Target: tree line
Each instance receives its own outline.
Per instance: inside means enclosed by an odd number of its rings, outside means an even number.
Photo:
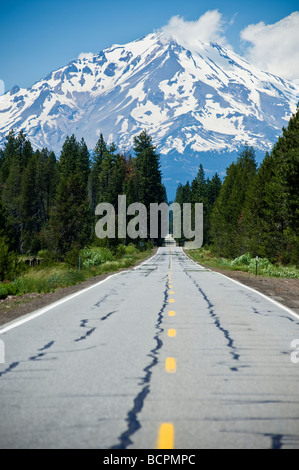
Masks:
[[[83,138],[78,142],[74,135],[66,137],[59,158],[46,148],[34,151],[30,142],[22,131],[17,135],[12,131],[8,134],[4,147],[0,152],[0,246],[4,249],[24,255],[35,255],[41,250],[46,251],[58,260],[71,259],[83,247],[89,244],[101,244],[95,235],[95,206],[101,202],[110,202],[117,211],[118,195],[125,194],[127,198],[127,204],[138,201],[142,203],[148,208],[150,202],[166,202],[166,191],[162,181],[160,166],[160,157],[157,153],[150,136],[144,131],[134,139],[134,156],[118,153],[115,144],[107,145],[102,134],[91,153]],[[116,240],[103,240],[102,243],[112,247],[120,241]]]
[[[12,130],[7,136],[5,145],[0,151],[0,265],[12,252],[23,255],[35,255],[41,251],[59,260],[76,259],[80,249],[86,245],[103,244],[113,249],[118,243],[139,242],[139,240],[97,239],[94,230],[96,222],[95,207],[102,202],[109,202],[114,206],[117,214],[118,195],[125,194],[128,206],[134,202],[143,203],[148,210],[150,203],[168,202],[160,167],[160,158],[150,136],[144,131],[134,138],[133,155],[120,153],[114,144],[108,145],[101,134],[94,149],[90,153],[83,137],[79,142],[74,135],[66,137],[59,158],[47,148],[35,151],[23,132],[16,135]],[[236,161],[228,167],[223,182],[217,173],[211,178],[207,178],[201,163],[196,177],[190,182],[178,185],[174,202],[181,204],[202,202],[204,210],[204,244],[209,246],[216,255],[234,258],[246,252],[266,258],[274,262],[299,264],[298,233],[299,131],[299,107],[290,119],[287,127],[282,129],[282,135],[258,167],[254,149],[245,144]],[[184,243],[183,236],[178,242]],[[158,244],[162,241],[158,239],[154,241]]]
[[[272,262],[280,262],[284,264],[299,264],[298,222],[299,216],[299,106],[290,119],[287,127],[282,129],[282,134],[273,147],[271,152],[267,152],[262,162],[258,168],[254,149],[246,144],[238,156],[237,161],[232,163],[227,170],[222,184],[217,174],[211,179],[206,179],[202,165],[200,165],[198,174],[191,184],[178,185],[175,202],[202,202],[204,206],[204,243],[209,245],[216,255],[229,258],[235,258],[247,252],[254,256],[266,257]]]

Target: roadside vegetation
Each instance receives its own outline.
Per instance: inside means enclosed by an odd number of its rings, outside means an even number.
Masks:
[[[77,266],[73,266],[66,262],[59,263],[49,260],[36,267],[30,268],[23,264],[18,268],[22,272],[10,281],[5,281],[0,284],[0,299],[3,299],[10,295],[20,295],[30,293],[46,293],[53,292],[57,289],[74,285],[103,274],[112,273],[128,268],[143,260],[152,254],[152,246],[149,244],[141,250],[133,244],[126,245],[119,245],[118,249],[114,252],[108,248],[94,247],[91,246],[80,251],[80,260]]]
[[[216,269],[232,271],[240,271],[249,273],[253,275],[257,275],[267,277],[286,278],[299,279],[299,269],[294,265],[285,266],[279,263],[275,264],[271,263],[267,258],[258,258],[256,267],[256,258],[251,257],[250,253],[246,253],[234,259],[231,259],[215,256],[211,250],[206,248],[202,248],[195,250],[188,250],[187,254],[195,261],[204,266],[212,269]]]
[[[95,228],[99,218],[95,213],[96,206],[102,202],[111,204],[115,210],[115,222],[116,234],[118,227],[118,195],[125,195],[127,206],[134,202],[140,202],[148,209],[151,202],[166,202],[166,192],[161,179],[159,156],[156,152],[150,136],[144,131],[134,139],[134,155],[119,153],[115,144],[107,145],[101,134],[93,151],[89,151],[83,138],[78,142],[74,135],[65,139],[59,158],[49,149],[35,150],[22,131],[17,136],[12,130],[7,136],[6,144],[0,151],[0,298],[27,293],[48,293],[60,288],[76,284],[96,276],[128,268],[152,254],[153,247],[160,243],[160,239],[154,239],[149,242],[149,237],[141,237],[137,223],[134,238],[98,238],[95,233]],[[27,263],[36,258],[39,258],[40,266],[29,267]],[[135,216],[128,216],[127,222],[132,221]]]

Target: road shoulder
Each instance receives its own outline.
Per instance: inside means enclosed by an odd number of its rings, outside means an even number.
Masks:
[[[200,265],[212,271],[220,273],[249,287],[254,289],[263,294],[291,309],[294,313],[299,314],[299,279],[281,278],[273,278],[260,276],[256,276],[252,274],[241,271],[233,271],[216,268],[211,268],[200,263]],[[184,250],[185,253],[188,257],[188,253]],[[192,260],[197,264],[196,261]]]
[[[67,287],[58,289],[53,292],[44,294],[42,293],[30,293],[18,296],[8,296],[6,299],[0,300],[0,326],[13,321],[20,317],[28,314],[53,303],[67,296],[84,289],[105,279],[113,274],[117,274],[119,272],[130,270],[145,262],[157,253],[158,248],[154,248],[150,256],[142,260],[128,268],[121,269],[117,271],[104,274],[91,278],[81,283]]]

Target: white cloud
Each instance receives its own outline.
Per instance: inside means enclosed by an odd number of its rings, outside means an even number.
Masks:
[[[0,96],[4,94],[5,90],[4,81],[0,79]]]
[[[228,48],[233,49],[231,45],[229,45],[223,33],[225,28],[225,22],[223,19],[222,14],[217,11],[219,10],[209,10],[196,20],[194,21],[187,21],[183,18],[179,16],[174,16],[171,18],[166,26],[162,27],[160,31],[164,33],[166,37],[172,37],[180,44],[185,47],[191,49],[194,47],[198,48],[201,42],[205,43],[216,42],[221,45]]]
[[[82,52],[78,55],[78,59],[91,59],[94,55],[94,53],[90,52]]]
[[[285,78],[296,81],[299,79],[299,11],[293,13],[274,24],[267,25],[263,22],[249,25],[241,31],[241,39],[252,44],[247,49],[245,56],[253,64],[266,71]]]

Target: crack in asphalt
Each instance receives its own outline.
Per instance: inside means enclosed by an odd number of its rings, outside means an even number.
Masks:
[[[0,372],[0,378],[7,373],[11,372],[12,370],[20,364],[20,362],[14,362],[10,364],[4,371]]]
[[[147,356],[151,358],[151,363],[143,369],[145,373],[140,385],[144,385],[142,389],[134,399],[133,405],[132,409],[128,412],[126,420],[127,422],[127,429],[118,437],[119,443],[111,447],[111,449],[126,449],[128,445],[132,444],[131,436],[142,427],[137,417],[142,409],[146,398],[150,391],[150,382],[153,368],[158,362],[158,355],[163,343],[160,337],[161,333],[165,330],[161,326],[164,317],[163,315],[166,308],[168,297],[168,292],[167,279],[164,294],[164,298],[162,306],[157,316],[157,321],[155,325],[156,333],[154,338],[156,345]]]
[[[233,359],[234,360],[238,361],[240,356],[236,351],[238,350],[234,344],[234,340],[231,337],[229,331],[222,326],[219,318],[216,314],[214,310],[214,306],[205,293],[198,284],[191,276],[186,270],[184,270],[185,274],[190,278],[200,293],[207,304],[209,313],[213,319],[216,326],[224,335],[224,336],[227,341],[227,345],[230,349],[230,354],[232,355]],[[230,369],[233,371],[238,371],[238,367],[231,367]]]
[[[93,333],[96,329],[95,327],[87,331],[85,335],[83,335],[80,337],[74,340],[74,342],[78,342],[84,340]]]
[[[32,356],[28,359],[31,360],[38,360],[45,356],[47,354],[43,352],[41,352],[34,356]],[[50,341],[50,342],[46,344],[46,345],[39,349],[37,350],[40,351],[45,351],[45,350],[50,348],[55,342],[56,341]]]
[[[96,327],[92,327],[94,328],[90,328],[85,334],[78,338],[74,339],[74,342],[78,342],[87,339],[96,329]],[[116,310],[108,313],[99,319],[100,321],[104,321],[116,312]],[[86,328],[89,321],[89,319],[82,319],[79,327]]]
[[[35,356],[28,357],[30,358],[27,360],[32,361],[39,360],[46,355],[46,353],[42,351],[44,351],[50,348],[55,342],[56,341],[51,341],[41,348],[37,350],[42,352],[37,353]],[[27,361],[16,361],[12,363],[4,370],[5,371],[0,372],[0,378],[4,375],[10,372],[20,365],[22,363],[20,362],[25,362]]]

